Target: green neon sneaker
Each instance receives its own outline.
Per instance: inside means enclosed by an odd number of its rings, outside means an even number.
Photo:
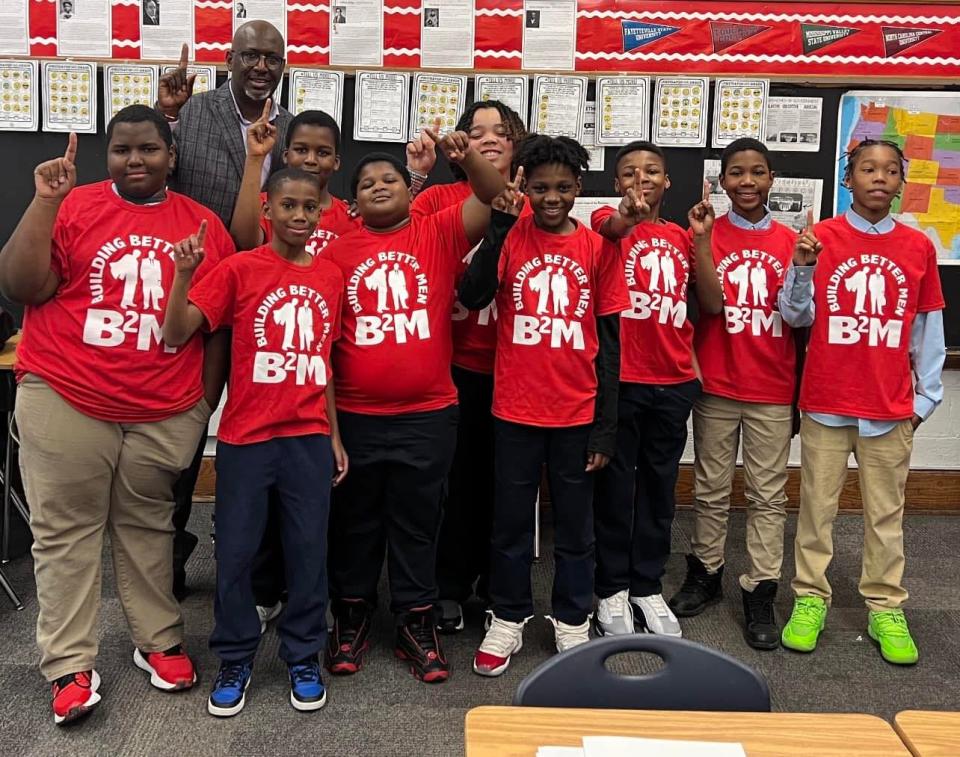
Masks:
[[[899,609],[882,611],[870,611],[869,616],[868,635],[878,643],[881,655],[885,660],[893,664],[906,665],[916,664],[919,656],[918,649],[910,634],[907,622],[903,611]]]
[[[827,608],[823,599],[815,596],[802,596],[796,598],[790,619],[784,627],[781,636],[781,642],[784,647],[801,652],[811,652],[815,649],[820,634],[824,627]]]

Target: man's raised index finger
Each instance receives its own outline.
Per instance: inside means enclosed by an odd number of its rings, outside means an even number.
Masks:
[[[185,41],[182,45],[179,63],[179,69],[185,71],[187,68],[189,60],[189,46]]]

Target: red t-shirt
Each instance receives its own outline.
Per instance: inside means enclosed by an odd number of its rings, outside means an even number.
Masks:
[[[330,374],[330,348],[339,335],[343,277],[338,267],[321,257],[315,257],[309,266],[299,266],[283,259],[267,244],[224,261],[190,292],[189,300],[201,310],[211,331],[224,327],[232,327],[231,359],[228,395],[218,431],[219,440],[232,444],[250,444],[280,437],[330,433],[325,401],[325,389]]]
[[[800,406],[804,411],[842,415],[875,420],[903,420],[913,416],[913,392],[909,345],[914,316],[919,312],[935,311],[944,307],[935,248],[925,234],[897,222],[894,231],[883,235],[867,234],[854,229],[842,215],[816,224],[814,233],[823,246],[813,275],[815,313],[801,387]]]
[[[777,298],[792,258],[797,234],[775,220],[767,230],[748,230],[735,227],[725,215],[715,220],[712,233],[713,260],[723,287],[724,313],[712,315],[702,311],[695,332],[695,345],[705,392],[740,401],[758,403],[789,404],[793,401],[796,379],[795,371],[796,353],[790,328],[783,320],[777,308]]]
[[[625,382],[655,384],[676,384],[696,379],[692,358],[693,327],[687,316],[687,291],[693,272],[693,253],[690,240],[685,231],[672,222],[660,221],[639,223],[619,243],[620,262],[629,292],[630,304],[621,314],[621,380]],[[596,209],[591,217],[591,226],[596,231],[616,210],[609,206]]]
[[[133,423],[159,421],[189,409],[202,397],[203,336],[195,335],[186,345],[176,348],[161,343],[161,330],[167,298],[175,273],[173,245],[197,231],[202,220],[207,220],[205,256],[195,276],[198,281],[222,258],[235,252],[230,236],[215,213],[181,194],[170,191],[162,202],[143,206],[120,199],[109,180],[74,188],[61,204],[52,232],[51,267],[61,280],[56,294],[43,305],[26,307],[23,338],[18,351],[17,377],[34,373],[79,411],[91,417],[110,422]]]
[[[441,409],[456,403],[457,397],[450,372],[452,350],[450,313],[454,302],[454,284],[461,258],[471,246],[463,228],[461,204],[428,216],[412,216],[409,223],[396,231],[380,232],[364,228],[333,241],[321,254],[338,265],[344,275],[345,291],[342,307],[343,336],[334,347],[337,407],[346,411],[377,415],[391,415]]]
[[[358,217],[354,218],[349,215],[349,206],[344,200],[332,196],[332,202],[330,207],[322,211],[318,225],[304,247],[311,256],[320,253],[330,241],[362,227],[362,220]],[[271,222],[261,215],[260,220],[260,227],[264,234],[264,242],[269,243],[272,239],[273,230]],[[267,193],[260,193],[261,204],[267,201]]]
[[[597,384],[594,362],[599,348],[596,317],[617,313],[628,307],[629,298],[614,246],[578,222],[572,235],[551,234],[536,227],[533,216],[518,219],[503,245],[499,265],[499,289],[496,297],[499,315],[492,414],[501,419],[541,427],[567,427],[593,422]]]

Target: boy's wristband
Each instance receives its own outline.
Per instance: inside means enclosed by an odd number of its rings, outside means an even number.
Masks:
[[[428,177],[426,174],[413,170],[408,167],[408,172],[411,179],[411,191],[415,194],[421,190]]]

